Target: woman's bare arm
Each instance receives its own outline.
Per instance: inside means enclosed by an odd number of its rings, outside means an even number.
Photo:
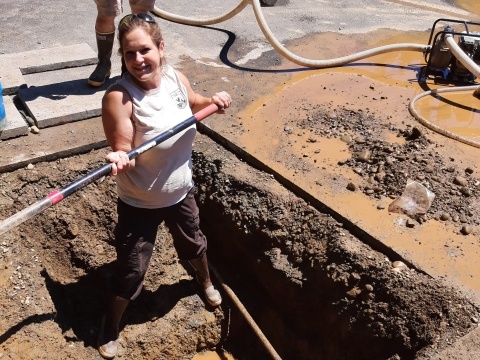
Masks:
[[[131,120],[132,114],[132,105],[130,97],[124,88],[120,85],[116,85],[109,90],[104,96],[102,102],[102,121],[106,137],[109,144],[113,151],[106,156],[106,161],[113,163],[111,175],[116,175],[131,170],[135,164],[135,160],[129,160],[126,153],[132,149],[134,133],[134,127]]]

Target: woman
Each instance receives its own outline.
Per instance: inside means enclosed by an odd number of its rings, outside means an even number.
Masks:
[[[102,119],[106,137],[113,150],[105,159],[113,164],[111,175],[117,176],[118,209],[118,223],[114,231],[117,254],[113,295],[102,323],[98,341],[98,350],[103,357],[110,359],[116,355],[119,335],[118,324],[129,301],[135,299],[142,289],[144,276],[151,256],[158,227],[164,220],[174,238],[174,245],[180,259],[188,260],[195,270],[197,281],[202,285],[206,299],[213,307],[221,304],[221,297],[210,281],[206,251],[207,246],[206,239],[199,228],[199,216],[193,193],[191,150],[196,131],[195,124],[133,160],[129,161],[126,152],[158,135],[212,103],[223,109],[231,106],[231,96],[225,92],[216,93],[211,99],[195,93],[184,75],[165,64],[163,39],[159,27],[151,16],[141,13],[125,16],[119,23],[119,53],[122,57],[122,66],[127,72],[107,90],[102,103]]]

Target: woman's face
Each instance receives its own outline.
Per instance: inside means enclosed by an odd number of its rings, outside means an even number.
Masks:
[[[123,50],[125,65],[132,76],[137,80],[141,82],[147,82],[156,79],[159,74],[160,62],[163,55],[164,44],[162,40],[159,48],[154,44],[150,36],[142,28],[138,28],[126,34],[125,35],[123,41]]]

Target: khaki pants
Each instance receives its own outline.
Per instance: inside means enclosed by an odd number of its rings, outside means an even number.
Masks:
[[[123,0],[94,0],[97,6],[98,14],[105,16],[120,16],[123,12]],[[155,0],[130,0],[129,2],[131,7],[133,6],[138,7],[144,9],[148,11],[153,11],[155,4]]]

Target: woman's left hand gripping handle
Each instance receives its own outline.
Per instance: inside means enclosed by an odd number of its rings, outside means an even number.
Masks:
[[[225,113],[224,109],[225,109],[231,106],[232,102],[232,98],[231,97],[227,92],[223,91],[222,92],[216,93],[212,96],[212,103],[216,104],[217,105],[219,109],[216,113]]]

